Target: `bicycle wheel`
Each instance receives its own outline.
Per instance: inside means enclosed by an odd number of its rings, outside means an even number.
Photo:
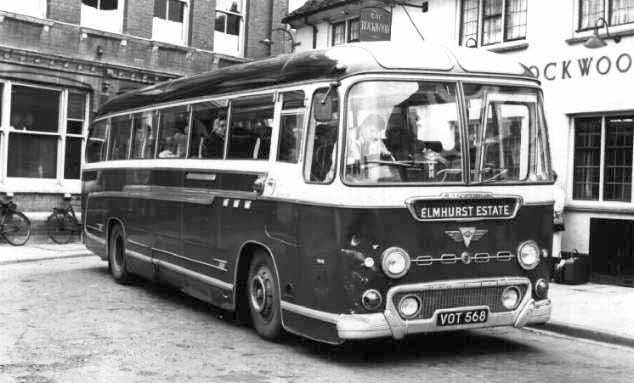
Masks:
[[[65,244],[70,242],[73,234],[72,225],[71,220],[69,216],[65,214],[58,214],[54,213],[48,217],[47,222],[47,233],[50,239],[54,242],[58,244]]]
[[[31,224],[28,218],[22,213],[13,211],[6,214],[2,220],[0,226],[0,231],[9,244],[16,246],[23,246],[28,240],[31,233]]]

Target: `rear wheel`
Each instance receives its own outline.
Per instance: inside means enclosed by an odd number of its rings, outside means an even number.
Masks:
[[[7,213],[2,219],[0,223],[1,229],[0,231],[9,244],[16,246],[22,246],[28,241],[31,231],[31,225],[29,219],[21,212],[12,211]]]
[[[109,265],[112,276],[115,281],[120,284],[129,284],[131,281],[131,277],[126,269],[125,242],[125,238],[123,230],[120,225],[115,225],[110,232],[108,251],[109,251]]]
[[[72,238],[73,233],[71,220],[69,216],[64,214],[53,214],[47,218],[47,233],[50,239],[54,242],[60,244],[65,244],[70,242]]]
[[[264,250],[258,250],[254,255],[249,268],[248,287],[248,297],[250,313],[255,331],[262,337],[266,339],[273,340],[279,339],[282,334],[279,288],[277,280],[277,276],[270,257]]]

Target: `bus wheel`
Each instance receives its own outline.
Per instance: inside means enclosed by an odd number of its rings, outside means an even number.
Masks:
[[[266,339],[273,340],[279,339],[282,333],[279,288],[277,281],[277,276],[271,260],[267,253],[262,250],[257,250],[253,257],[249,268],[248,287],[248,291],[250,315],[257,333],[262,337]]]
[[[131,278],[126,269],[125,242],[123,231],[120,225],[115,225],[111,230],[108,249],[109,249],[109,266],[113,279],[120,284],[127,284],[131,282]]]

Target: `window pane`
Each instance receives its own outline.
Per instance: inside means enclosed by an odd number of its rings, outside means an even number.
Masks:
[[[187,152],[186,150],[188,134],[189,117],[189,113],[186,106],[178,107],[160,110],[160,125],[159,129],[160,135],[158,153],[158,158],[184,158]]]
[[[295,91],[285,92],[283,95],[283,102],[282,109],[285,110],[291,109],[302,108],[305,106],[305,95],[303,91],[299,90],[300,91]]]
[[[470,47],[478,45],[478,30],[479,8],[479,0],[463,0],[462,5],[462,14],[461,45]]]
[[[527,12],[527,0],[511,0],[507,2],[506,11],[506,18],[505,22],[506,26],[505,31],[505,39],[510,40],[525,38],[526,36]]]
[[[227,158],[260,159],[268,159],[271,140],[271,136],[273,117],[273,110],[274,106],[272,94],[236,101],[233,103],[231,116],[229,146]]]
[[[68,107],[67,109],[68,115],[67,117],[71,119],[76,119],[83,120],[85,117],[85,109],[86,101],[85,94],[77,93],[73,93],[69,93]]]
[[[154,157],[156,130],[155,124],[156,116],[155,112],[151,111],[149,112],[139,113],[134,116],[134,132],[133,136],[131,158],[136,159],[146,159]]]
[[[599,187],[601,152],[601,117],[595,118],[583,118],[575,119],[574,165],[573,182],[573,198],[580,200],[598,200],[599,196]]]
[[[219,10],[232,12],[236,13],[240,13],[242,9],[242,1],[240,0],[216,0],[216,9]]]
[[[184,19],[184,4],[182,1],[176,0],[169,0],[169,6],[168,15],[170,21],[178,22],[182,23]]]
[[[226,122],[227,108],[215,102],[204,102],[192,106],[193,110],[192,115],[192,134],[189,153],[189,158],[214,158],[218,159],[223,157],[224,151],[226,132]]]
[[[593,28],[596,22],[600,17],[604,17],[604,0],[580,0],[581,13],[580,14],[580,28],[582,29]]]
[[[345,31],[346,23],[344,22],[339,22],[341,23],[336,23],[332,25],[333,34],[332,39],[332,45],[338,45],[343,44],[346,42],[345,37]]]
[[[222,32],[224,33],[225,31],[226,14],[221,12],[216,12],[215,25],[215,31]]]
[[[353,20],[349,20],[348,42],[355,42],[359,41],[360,25],[360,20],[358,19],[351,19]]]
[[[298,162],[299,155],[301,148],[301,144],[303,140],[303,130],[304,110],[295,114],[288,115],[284,115],[281,117],[280,128],[280,139],[277,160],[294,163]]]
[[[98,7],[98,0],[82,0],[82,3],[89,7],[96,8]]]
[[[105,160],[106,140],[107,124],[105,120],[97,122],[89,129],[88,139],[86,147],[86,162],[90,163]]]
[[[45,135],[23,134],[15,132],[10,134],[7,170],[7,176],[12,177],[45,178],[56,178],[57,155],[58,143],[58,137]]]
[[[81,154],[82,138],[74,137],[67,137],[66,142],[65,160],[64,171],[64,179],[80,179],[81,159]]]
[[[339,109],[338,96],[336,92],[329,91],[329,88],[323,88],[316,91],[313,97],[311,116],[308,134],[304,175],[305,180],[317,183],[328,183],[332,181],[335,175],[336,153],[337,135],[339,119],[338,120]],[[315,110],[321,105],[321,102],[328,93],[330,95],[329,100],[325,100],[327,104],[331,102],[333,106],[332,111],[332,118],[328,121],[316,121],[315,116]]]
[[[167,18],[166,9],[167,11],[167,0],[155,0],[154,7],[154,17],[165,19]]]
[[[229,14],[227,16],[227,29],[226,33],[232,35],[239,35],[240,31],[240,25],[241,17],[237,15]]]
[[[483,35],[482,44],[487,45],[501,42],[502,38],[502,18],[503,0],[483,0],[484,4],[483,29]]]
[[[606,122],[605,153],[604,176],[604,192],[603,199],[607,201],[623,201],[627,202],[631,201],[632,171],[632,149],[634,136],[633,135],[633,116],[608,118]]]
[[[630,23],[634,21],[634,0],[612,0],[611,5],[611,15],[610,24],[614,25]]]
[[[84,121],[74,120],[68,120],[67,123],[67,133],[72,134],[82,134],[83,129]]]
[[[130,116],[124,116],[122,117],[116,117],[112,119],[110,131],[110,155],[107,157],[111,160],[127,159],[130,142],[131,126]]]
[[[15,129],[48,132],[58,132],[59,104],[59,99],[60,93],[57,91],[45,89],[14,85],[12,88],[11,115],[11,125]]]
[[[118,7],[118,0],[100,0],[100,9],[103,10],[116,10]]]

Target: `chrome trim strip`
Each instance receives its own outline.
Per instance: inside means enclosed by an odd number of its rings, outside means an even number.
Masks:
[[[98,243],[102,245],[106,245],[106,240],[99,237],[93,234],[86,231],[84,231],[85,236]]]
[[[405,204],[414,219],[420,222],[457,221],[461,222],[495,220],[510,220],[515,218],[521,206],[524,206],[523,197],[519,195],[503,194],[495,194],[491,192],[457,192],[455,193],[444,193],[439,196],[426,196],[412,197],[405,200]],[[471,217],[463,218],[459,217],[445,218],[436,218],[422,219],[417,215],[414,207],[414,203],[421,200],[428,201],[464,200],[477,199],[490,199],[494,200],[507,198],[516,200],[513,213],[507,217]]]
[[[233,290],[234,285],[217,279],[212,277],[210,277],[170,263],[155,259],[152,260],[160,267],[164,267],[173,271],[184,275],[198,280],[204,283],[226,290]]]
[[[307,317],[330,323],[337,324],[337,323],[341,316],[341,314],[335,314],[313,309],[295,304],[285,301],[281,301],[281,309],[298,314]]]
[[[103,232],[103,227],[98,227],[86,224],[85,227],[88,228],[89,228],[95,231],[99,232]]]
[[[90,194],[90,197],[97,198],[105,198],[112,197],[142,199],[181,202],[186,202],[205,205],[212,205],[215,198],[219,197],[246,199],[256,199],[259,195],[254,192],[241,191],[217,189],[201,189],[165,186],[152,186],[130,185],[124,187],[123,191],[110,191],[94,192]]]
[[[224,266],[219,265],[215,265],[197,260],[178,254],[169,251],[156,248],[152,247],[152,251],[156,251],[173,257],[178,258],[185,260],[189,262],[200,264],[206,266],[222,271],[228,271],[226,265],[228,261],[214,258],[218,263]]]
[[[152,246],[144,244],[143,244],[139,242],[133,240],[127,239],[127,242],[136,246],[149,248]]]
[[[141,261],[148,263],[152,263],[152,258],[148,256],[132,250],[130,250],[126,248],[126,255],[128,255]]]
[[[499,251],[495,254],[490,254],[486,252],[481,252],[475,253],[472,257],[468,258],[468,262],[464,262],[465,260],[461,256],[452,253],[444,254],[437,258],[430,255],[424,255],[415,257],[411,262],[419,266],[428,266],[434,263],[449,264],[455,264],[460,261],[465,264],[473,263],[486,263],[493,261],[507,262],[512,260],[515,256],[509,251]]]

